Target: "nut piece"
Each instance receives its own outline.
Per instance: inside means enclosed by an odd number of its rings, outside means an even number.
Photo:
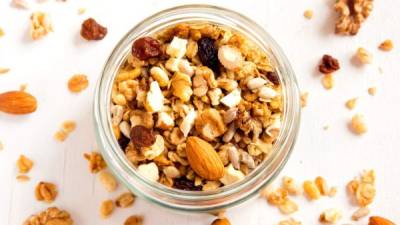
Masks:
[[[360,208],[353,213],[351,218],[353,219],[351,220],[357,221],[366,216],[370,213],[370,210],[369,209],[365,207],[362,207]]]
[[[39,182],[35,189],[35,196],[38,201],[46,201],[44,202],[50,203],[54,201],[57,196],[57,189],[56,185],[53,184],[48,182]]]
[[[172,78],[171,83],[172,92],[174,96],[178,97],[181,101],[185,102],[189,101],[190,98],[193,93],[191,86],[192,84],[190,76],[180,72],[176,72]]]
[[[141,216],[134,215],[129,217],[125,220],[124,225],[142,225],[143,221],[143,217]]]
[[[303,12],[305,13],[303,14],[306,19],[311,19],[313,16],[313,11],[310,9],[307,10]]]
[[[367,132],[367,126],[365,122],[363,115],[359,114],[357,114],[353,116],[349,125],[350,129],[354,134],[361,135]]]
[[[218,180],[224,176],[224,167],[222,162],[219,156],[212,146],[207,142],[197,137],[192,136],[188,138],[186,144],[186,152],[189,164],[196,174],[203,178],[207,180]]]
[[[152,181],[156,181],[159,180],[159,175],[158,166],[153,162],[152,162],[148,164],[141,164],[137,169],[139,174],[143,176]]]
[[[184,118],[182,122],[179,126],[179,127],[182,132],[184,136],[184,137],[188,137],[187,136],[192,128],[194,124],[196,117],[197,114],[195,110],[193,109],[192,108]]]
[[[84,158],[89,161],[89,168],[91,173],[97,173],[103,169],[107,166],[101,154],[93,151],[94,152],[88,153],[84,153]]]
[[[88,87],[88,80],[86,75],[80,74],[78,74],[71,77],[68,82],[68,89],[72,92],[76,93],[80,92]]]
[[[225,170],[224,175],[219,181],[225,185],[227,185],[232,184],[241,180],[244,179],[245,176],[242,171],[238,170],[235,170],[231,163],[223,170]]]
[[[226,125],[223,121],[222,117],[216,109],[210,108],[199,113],[199,114],[195,121],[195,126],[196,130],[202,137],[208,141],[211,141],[225,133],[226,129]]]
[[[316,176],[315,182],[314,180],[316,186],[318,187],[319,191],[322,195],[329,195],[330,189],[329,190],[328,185],[326,181],[323,177],[318,176],[317,178]]]
[[[321,194],[317,186],[314,182],[310,181],[305,181],[303,184],[303,188],[305,193],[310,200],[316,200],[320,198]]]
[[[146,100],[144,105],[147,111],[150,112],[159,112],[162,110],[164,101],[164,97],[161,90],[159,85],[157,81],[153,81],[150,85],[150,89],[148,93],[147,92]]]
[[[324,88],[328,90],[332,89],[334,85],[334,79],[332,75],[333,74],[327,74],[324,76],[323,77],[321,81]]]
[[[285,214],[286,215],[292,214],[293,213],[297,211],[298,211],[298,207],[297,203],[296,203],[293,201],[289,199],[286,199],[283,204],[279,205],[278,207],[281,213]]]
[[[220,102],[227,106],[227,107],[232,108],[236,106],[240,103],[241,99],[241,93],[240,89],[235,89],[227,95],[220,99]]]
[[[342,214],[339,210],[335,209],[326,209],[320,216],[320,221],[326,223],[334,224],[338,222],[342,217]]]
[[[393,48],[393,42],[389,39],[386,40],[379,45],[379,49],[383,51],[391,51]]]
[[[215,220],[210,224],[213,225],[231,225],[231,224],[227,218],[219,218]]]
[[[30,171],[34,164],[32,160],[31,160],[27,157],[24,155],[20,155],[19,159],[17,161],[17,166],[20,174],[21,173],[25,174],[28,173]]]
[[[30,216],[23,224],[24,225],[73,225],[73,221],[68,212],[57,208],[55,207],[51,207],[39,213],[40,214]]]
[[[387,219],[382,217],[376,216],[372,216],[369,218],[369,222],[368,225],[395,225],[395,223],[390,221]]]
[[[285,177],[282,178],[282,188],[288,191],[289,194],[294,195],[300,195],[302,193],[302,189],[300,185],[297,185],[293,179],[293,178],[285,176]]]
[[[335,31],[336,34],[352,35],[356,35],[362,24],[367,18],[371,12],[373,8],[373,0],[356,0],[352,1],[346,0],[337,0],[334,6],[335,11],[339,14],[339,18],[336,22]]]
[[[132,127],[130,135],[132,143],[137,147],[139,148],[143,147],[147,147],[151,146],[155,143],[156,139],[156,137],[153,132],[153,130],[147,128],[141,125],[137,125],[137,126]]]
[[[149,147],[143,147],[141,150],[146,159],[152,160],[153,159],[157,157],[163,153],[165,148],[164,145],[164,140],[163,136],[160,135],[156,135],[154,144]]]
[[[150,73],[153,79],[155,79],[158,83],[160,87],[164,87],[168,86],[169,82],[169,78],[168,75],[162,68],[158,67],[153,67],[150,69]]]
[[[19,115],[22,114],[28,114],[36,111],[37,107],[37,101],[35,97],[28,93],[24,91],[8,91],[10,92],[1,93],[0,96],[0,111],[11,114]]]
[[[247,87],[251,90],[255,90],[260,88],[264,86],[267,82],[266,80],[259,77],[255,78],[253,78],[248,81],[247,83]]]
[[[348,99],[350,100],[346,101],[345,106],[350,110],[354,109],[354,106],[355,108],[357,102],[357,98],[351,98],[353,99]]]
[[[112,192],[116,190],[118,186],[118,182],[117,181],[112,174],[106,171],[101,171],[98,176],[100,182],[103,186],[108,192]]]
[[[336,71],[340,69],[340,65],[338,60],[335,58],[329,55],[323,55],[323,57],[319,66],[319,71],[324,74],[329,74]]]
[[[280,220],[279,225],[301,225],[302,223],[293,219],[294,218],[289,218],[291,219],[281,221]]]
[[[365,49],[363,48],[358,48],[356,53],[356,57],[359,61],[360,63],[365,64],[371,64],[373,59],[373,58],[372,54]]]
[[[158,119],[156,123],[156,127],[164,130],[168,130],[174,127],[174,122],[173,118],[167,113],[165,112],[162,112],[158,113]]]
[[[3,74],[7,73],[11,70],[8,68],[0,67],[0,75]]]
[[[126,208],[132,206],[135,200],[135,196],[130,192],[128,192],[121,194],[116,200],[116,205],[117,207]]]
[[[103,219],[107,218],[111,215],[114,210],[114,205],[112,200],[106,200],[102,202],[100,206],[100,215]]]
[[[174,37],[171,42],[168,46],[166,50],[166,52],[170,57],[179,59],[183,57],[186,53],[186,46],[188,42],[186,39],[182,39],[178,37]]]
[[[302,108],[306,107],[307,106],[309,93],[307,92],[302,92],[300,98],[300,103]]]
[[[377,88],[375,87],[371,87],[369,88],[368,89],[368,94],[372,96],[376,95]]]
[[[218,50],[218,58],[220,62],[226,69],[231,70],[235,70],[241,67],[242,67],[243,62],[243,58],[241,54],[240,50],[232,46],[226,45],[222,45],[224,46],[220,46]]]
[[[267,194],[267,199],[268,203],[272,204],[273,205],[278,206],[284,204],[288,199],[288,191],[282,188],[279,188],[275,190],[268,193]]]
[[[92,18],[87,18],[82,24],[80,33],[83,38],[89,41],[94,40],[101,40],[106,36],[107,32],[107,28],[99,24]]]
[[[49,33],[53,31],[52,25],[49,17],[46,13],[38,11],[31,14],[30,20],[31,24],[30,25],[30,35],[33,40],[36,40],[41,38]]]

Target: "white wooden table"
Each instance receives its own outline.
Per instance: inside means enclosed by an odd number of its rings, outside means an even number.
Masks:
[[[125,189],[121,186],[118,191],[110,194],[105,191],[94,176],[88,172],[87,163],[81,154],[96,148],[93,129],[91,106],[94,86],[104,62],[111,50],[126,31],[142,19],[157,11],[171,6],[195,1],[175,1],[148,0],[144,1],[70,0],[66,2],[49,1],[42,4],[34,2],[32,10],[20,10],[10,7],[9,0],[1,0],[0,5],[0,25],[7,33],[0,41],[0,67],[10,67],[12,71],[0,77],[0,92],[16,89],[23,83],[28,83],[28,91],[37,96],[39,103],[38,111],[31,115],[19,117],[0,114],[0,140],[5,148],[0,154],[0,225],[17,225],[30,215],[49,206],[36,200],[33,193],[36,183],[43,180],[56,183],[59,188],[59,196],[53,204],[69,211],[78,225],[122,224],[129,214],[144,214],[146,224],[209,224],[213,219],[207,215],[183,215],[163,210],[139,199],[130,209],[119,209],[107,220],[100,219],[98,211],[99,203],[106,198],[114,198]],[[311,204],[302,198],[295,199],[300,205],[300,210],[292,216],[308,224],[317,224],[318,213],[327,208],[336,207],[344,211],[342,223],[349,222],[349,217],[356,207],[350,205],[343,186],[363,169],[374,168],[377,173],[377,197],[371,207],[373,214],[386,216],[395,221],[400,222],[400,197],[399,192],[400,176],[400,108],[399,104],[400,66],[400,17],[398,12],[400,1],[396,0],[376,1],[374,11],[356,37],[341,37],[333,34],[334,15],[331,9],[334,0],[307,1],[303,0],[260,1],[230,1],[226,0],[215,3],[242,12],[264,26],[280,44],[288,56],[297,75],[301,89],[310,91],[309,106],[303,110],[301,130],[294,152],[281,175],[289,175],[300,181],[321,175],[340,189],[336,198],[324,198]],[[240,207],[229,210],[227,214],[233,224],[273,225],[285,217],[263,200],[259,199],[247,203]],[[55,31],[40,41],[31,41],[28,36],[29,16],[35,8],[51,13]],[[321,87],[320,78],[315,68],[320,58],[325,52],[339,58],[342,69],[335,74],[336,84],[333,90],[327,91]],[[103,41],[88,44],[79,37],[80,23],[90,15],[109,28],[109,33]],[[21,153],[33,159],[36,164],[29,174],[31,180],[26,183],[17,182],[15,162]],[[65,86],[67,81],[73,73],[86,73],[90,79],[90,87],[81,94],[71,95]],[[348,131],[346,123],[355,112],[360,112],[367,116],[369,132],[361,137],[355,136]],[[63,143],[55,142],[53,135],[63,121],[69,119],[77,120],[77,130]],[[360,45],[369,50],[374,54],[374,64],[361,67],[353,65],[350,59]],[[377,50],[377,45],[386,38],[391,38],[395,44],[394,51],[387,53]],[[351,112],[344,107],[344,101],[359,96],[359,105]],[[308,8],[314,10],[314,18],[310,21],[303,18],[303,11]],[[367,95],[367,88],[376,85],[379,90],[375,97]],[[76,12],[81,7],[87,8],[87,13],[80,16]],[[327,131],[322,130],[325,125],[330,126]],[[354,224],[367,224],[363,221]]]

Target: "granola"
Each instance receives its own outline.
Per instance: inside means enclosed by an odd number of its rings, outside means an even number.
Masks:
[[[225,27],[206,23],[205,24],[178,24],[153,35],[135,40],[132,46],[132,53],[120,67],[114,82],[111,95],[112,106],[110,112],[114,134],[129,161],[136,167],[139,173],[149,179],[169,186],[190,190],[210,190],[241,180],[269,156],[273,145],[280,132],[283,107],[283,99],[279,76],[270,61],[267,55],[241,34]],[[189,160],[186,151],[186,142],[190,136],[196,136],[211,144],[211,152],[216,152],[219,157],[212,160]],[[216,167],[196,165],[200,162],[212,162],[224,166],[224,171],[216,173]],[[210,175],[214,180],[206,179],[205,174]],[[229,155],[227,146],[232,146]],[[208,168],[199,173],[199,168]]]

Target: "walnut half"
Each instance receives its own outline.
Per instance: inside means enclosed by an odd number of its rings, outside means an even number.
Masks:
[[[335,11],[340,15],[336,23],[335,32],[337,34],[352,35],[356,35],[360,29],[361,25],[367,18],[371,12],[373,8],[373,0],[338,0],[334,6]]]

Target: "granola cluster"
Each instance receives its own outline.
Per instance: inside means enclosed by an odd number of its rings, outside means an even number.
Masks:
[[[267,55],[242,35],[227,28],[210,24],[179,24],[150,37],[142,37],[133,42],[132,51],[117,73],[112,91],[111,117],[114,134],[129,161],[134,165],[143,176],[171,187],[188,190],[209,190],[241,180],[268,156],[280,130],[283,106],[279,77],[271,64]],[[222,179],[207,179],[195,170],[200,167],[207,168],[209,165],[193,165],[193,160],[188,160],[186,140],[192,135],[208,142],[218,155],[224,167]]]

